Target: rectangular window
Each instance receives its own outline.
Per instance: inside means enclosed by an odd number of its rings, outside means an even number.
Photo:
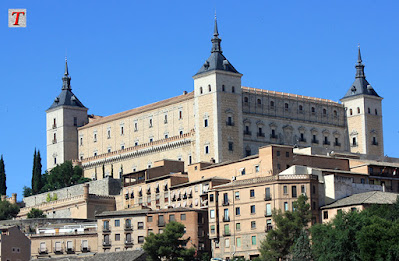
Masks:
[[[77,117],[74,117],[73,121],[74,119],[74,126],[77,126]]]
[[[236,207],[236,211],[235,209],[236,215],[240,215],[240,207]]]
[[[211,230],[211,234],[215,234],[215,225],[212,225],[210,226]]]
[[[124,128],[125,127],[121,126],[121,130],[120,131],[121,135],[124,135]]]
[[[250,196],[251,198],[255,197],[255,194],[254,189],[251,189],[250,192]]]
[[[175,216],[174,214],[170,214],[169,217],[169,222],[176,221]]]
[[[272,215],[271,204],[266,204],[266,214],[265,212],[266,216],[271,216]]]
[[[153,222],[153,216],[147,216],[147,222]]]
[[[120,234],[115,234],[115,241],[120,241]]]
[[[180,109],[179,114],[179,119],[180,119],[184,118],[182,116],[182,111]]]
[[[297,187],[296,186],[292,186],[292,197],[295,198],[297,197]]]
[[[144,229],[144,222],[138,222],[138,229]]]
[[[235,199],[238,200],[240,199],[240,196],[239,191],[236,191],[235,194]]]
[[[301,194],[303,195],[307,194],[306,193],[305,185],[301,185]]]
[[[120,220],[115,220],[115,227],[119,227],[120,225]]]
[[[186,220],[186,214],[181,214],[180,220],[181,219],[182,220]]]
[[[229,194],[225,193],[223,195],[223,205],[228,205],[229,203],[228,195]]]
[[[215,210],[210,210],[210,218],[213,219],[215,218]]]
[[[233,151],[233,142],[228,142],[228,147],[229,151]]]
[[[271,219],[267,219],[266,222],[266,230],[268,231],[272,229],[272,220]]]
[[[260,169],[258,164],[257,166],[256,164],[255,168],[255,172],[258,173]]]
[[[289,152],[286,152],[286,156],[288,159],[289,155]]]
[[[287,211],[289,210],[288,202],[284,202],[284,210]]]
[[[229,238],[226,238],[225,241],[225,247],[228,248],[230,247],[230,242]]]
[[[208,119],[204,119],[204,127],[208,127]]]
[[[256,221],[251,221],[251,229],[255,229],[256,227]]]
[[[205,154],[209,154],[209,147],[207,144],[205,147]]]
[[[328,219],[328,211],[324,211],[323,214],[323,219]]]
[[[250,212],[251,214],[255,214],[256,213],[255,209],[255,205],[251,205],[250,208]]]
[[[236,245],[237,247],[241,247],[241,238],[239,237],[237,238],[236,239]]]
[[[144,243],[144,236],[138,236],[138,243]]]
[[[209,196],[209,200],[210,202],[214,202],[214,194],[210,194]]]
[[[256,245],[256,236],[252,236],[251,239],[252,245]]]
[[[271,196],[270,187],[267,187],[265,190],[265,200],[271,200]]]
[[[239,230],[237,231],[241,230],[240,223],[236,223],[236,230]]]

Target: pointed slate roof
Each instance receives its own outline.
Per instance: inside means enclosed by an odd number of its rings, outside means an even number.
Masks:
[[[228,71],[228,72],[239,73],[234,67],[225,57],[222,53],[221,44],[220,45],[221,40],[219,37],[216,15],[215,14],[214,31],[214,36],[211,40],[212,44],[212,48],[210,57],[208,58],[204,64],[200,69],[195,75],[215,70]]]
[[[73,93],[70,84],[71,78],[68,71],[67,59],[65,59],[65,70],[64,75],[62,79],[63,81],[62,90],[60,94],[56,97],[53,103],[48,110],[61,106],[74,106],[84,108],[86,108]]]
[[[367,80],[364,72],[364,68],[365,66],[362,62],[360,47],[358,49],[358,60],[356,66],[355,64],[356,72],[355,80],[351,86],[348,91],[342,99],[358,95],[362,95],[362,94],[380,97],[376,92],[371,86]]]

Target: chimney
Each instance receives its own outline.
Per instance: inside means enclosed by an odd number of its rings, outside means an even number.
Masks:
[[[86,182],[83,186],[83,192],[84,198],[86,201],[89,197],[89,184],[87,183]]]

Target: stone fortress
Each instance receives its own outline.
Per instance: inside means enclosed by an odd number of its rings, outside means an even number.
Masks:
[[[94,181],[52,192],[57,194],[59,200],[46,202],[47,193],[24,198],[25,206],[17,217],[23,220],[32,207],[39,208],[54,220],[62,218],[74,219],[75,224],[44,226],[37,229],[37,235],[30,236],[32,243],[32,257],[45,257],[60,254],[80,255],[89,252],[114,252],[140,249],[148,233],[162,233],[166,223],[175,220],[185,224],[189,236],[193,239],[189,245],[200,251],[211,252],[213,257],[228,259],[236,255],[251,259],[259,255],[258,248],[261,240],[274,225],[271,215],[272,209],[292,210],[293,203],[301,193],[307,195],[312,211],[312,224],[326,222],[332,218],[340,208],[339,200],[355,194],[378,192],[378,198],[394,198],[399,191],[399,180],[396,176],[399,165],[399,159],[384,157],[384,146],[382,122],[382,99],[367,81],[359,47],[354,81],[339,103],[330,100],[241,86],[242,76],[223,54],[217,24],[215,17],[211,54],[193,77],[194,89],[181,95],[105,117],[88,114],[88,110],[72,91],[67,61],[61,91],[47,111],[47,170],[68,160],[82,167],[84,176]],[[71,227],[85,228],[81,234],[62,234],[58,231],[66,231]],[[354,207],[363,208],[362,202],[357,202]],[[76,224],[82,219],[91,224]]]

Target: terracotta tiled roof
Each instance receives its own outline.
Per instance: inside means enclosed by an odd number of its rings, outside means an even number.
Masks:
[[[79,128],[79,129],[83,129],[98,125],[107,122],[127,117],[148,111],[166,106],[177,103],[192,99],[193,99],[194,95],[194,91],[189,93],[185,94],[178,96],[177,96],[164,100],[136,108],[122,112],[108,116],[100,118],[91,122],[86,125]]]
[[[370,192],[360,193],[352,195],[342,199],[338,200],[331,204],[325,206],[320,209],[327,209],[343,207],[348,206],[368,204],[394,204],[396,201],[399,194],[387,192],[376,191],[372,191]]]

